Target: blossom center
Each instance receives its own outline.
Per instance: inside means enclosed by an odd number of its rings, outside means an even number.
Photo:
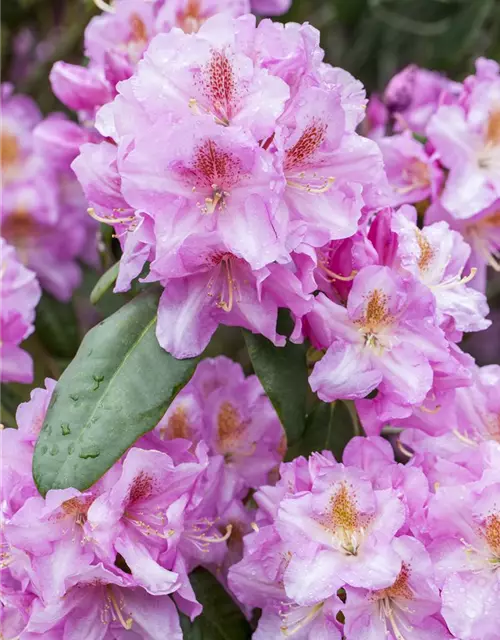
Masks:
[[[238,293],[238,284],[233,273],[233,261],[237,259],[232,254],[224,252],[220,252],[212,255],[209,259],[210,264],[216,267],[215,274],[211,277],[207,287],[209,296],[212,297],[214,294],[214,289],[217,288],[219,292],[217,306],[225,312],[230,312],[235,301],[235,297]],[[222,280],[220,283],[220,277]]]
[[[246,431],[248,426],[248,421],[242,420],[239,412],[235,406],[226,400],[221,406],[217,418],[217,436],[219,449],[223,453],[227,462],[229,462],[235,450],[239,449],[245,438]],[[251,455],[255,449],[255,444],[249,443],[250,451],[238,452],[241,455]]]
[[[203,203],[197,203],[202,213],[212,214],[216,211],[223,211],[226,207],[226,202],[230,194],[229,190],[240,180],[242,173],[241,164],[238,158],[230,153],[219,148],[213,140],[207,140],[196,150],[194,162],[188,171],[194,179],[193,191],[200,190],[208,193]]]
[[[191,435],[191,430],[185,407],[179,406],[168,419],[167,426],[160,429],[160,436],[163,440],[168,437],[168,439],[175,439],[177,438],[190,439]]]
[[[137,501],[146,499],[152,494],[153,484],[153,480],[151,476],[141,471],[135,478],[130,488],[128,496],[128,503],[131,504],[136,503]]]
[[[133,623],[133,619],[130,615],[126,619],[123,614],[123,610],[125,603],[122,595],[117,599],[110,584],[105,586],[106,593],[106,597],[105,601],[103,621],[106,621],[107,613],[111,613],[111,619],[120,623],[123,628],[128,631],[132,628]]]
[[[431,245],[423,233],[417,228],[416,233],[417,242],[420,252],[420,256],[418,262],[418,267],[421,272],[428,270],[430,264],[434,257],[435,252]]]
[[[496,172],[500,170],[500,109],[495,109],[490,115],[488,121],[486,130],[485,143],[478,156],[478,165],[481,169],[494,171]]]
[[[429,169],[428,165],[424,162],[415,158],[402,172],[402,178],[407,183],[405,186],[397,187],[393,187],[397,193],[404,195],[414,190],[426,188],[430,186],[431,181]]]
[[[349,555],[356,555],[364,529],[361,525],[361,518],[356,505],[355,497],[349,490],[345,483],[342,483],[339,489],[330,498],[328,510],[320,522],[327,530],[331,532],[343,550]]]
[[[500,515],[496,514],[491,514],[486,520],[484,531],[484,536],[487,543],[494,556],[492,562],[500,564]]]
[[[62,506],[63,511],[68,515],[74,518],[77,524],[84,525],[87,519],[87,514],[90,507],[92,501],[91,499],[81,500],[77,498],[71,498],[63,503]]]
[[[16,136],[6,131],[2,131],[0,142],[0,161],[2,170],[4,171],[10,168],[18,162],[20,154],[19,144]]]
[[[376,288],[369,295],[362,318],[354,322],[359,326],[364,339],[364,345],[373,348],[382,348],[380,337],[380,331],[392,323],[393,319],[392,315],[388,312],[388,296],[382,291]]]
[[[474,248],[495,271],[500,271],[500,262],[497,256],[500,249],[500,209],[476,222],[467,226],[464,233],[469,239]]]
[[[294,172],[294,170],[301,168],[307,168],[311,163],[316,152],[324,140],[327,132],[328,125],[320,120],[314,119],[304,130],[298,141],[293,146],[286,150],[284,164],[284,169],[287,176],[287,186],[304,191],[311,194],[323,193],[329,190],[335,179],[332,177],[322,178],[315,172],[307,176],[305,171]]]
[[[184,32],[189,34],[197,32],[204,21],[204,19],[201,14],[200,0],[188,0],[187,4],[184,11],[180,10],[177,14],[177,24]]]

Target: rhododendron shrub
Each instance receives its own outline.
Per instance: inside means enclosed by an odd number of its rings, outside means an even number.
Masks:
[[[460,83],[412,65],[395,75],[383,93],[368,102],[363,85],[345,70],[326,63],[314,26],[255,18],[287,12],[290,2],[233,0],[118,0],[98,3],[103,12],[91,20],[85,32],[85,66],[56,61],[50,77],[54,92],[76,117],[41,115],[33,101],[2,87],[2,382],[30,382],[34,369],[24,341],[33,331],[41,287],[61,302],[70,299],[99,253],[111,268],[92,284],[91,303],[114,305],[85,336],[72,359],[44,353],[52,373],[18,408],[1,438],[2,637],[21,640],[232,639],[280,640],[496,640],[500,589],[500,366],[480,366],[466,350],[468,335],[495,328],[489,317],[488,266],[498,270],[500,181],[500,72],[496,62],[479,58],[475,73]],[[35,340],[46,325],[39,310]]]

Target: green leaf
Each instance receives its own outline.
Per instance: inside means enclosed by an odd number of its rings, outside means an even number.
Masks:
[[[314,452],[328,450],[332,452],[337,460],[341,461],[345,446],[356,433],[356,429],[353,423],[353,417],[348,406],[343,401],[338,401],[331,404],[319,401],[308,417],[305,432],[300,442],[288,453],[288,457],[300,455],[308,456]]]
[[[14,386],[11,384],[2,384],[0,394],[1,401],[0,406],[0,422],[4,427],[16,428],[17,426],[15,418],[16,411],[19,404],[22,400],[16,392]]]
[[[35,324],[37,336],[44,347],[51,355],[62,358],[72,358],[76,353],[80,343],[78,322],[72,301],[64,303],[56,299],[45,291],[42,296],[36,310],[36,320]]]
[[[204,569],[198,567],[189,577],[198,601],[203,605],[203,613],[192,622],[185,616],[181,614],[181,623],[184,640],[246,640],[251,638],[252,632],[249,624],[242,612],[234,601],[214,576]]]
[[[83,491],[98,480],[112,465],[141,435],[154,428],[176,395],[190,379],[196,367],[197,359],[177,360],[160,348],[155,335],[158,293],[152,292],[139,296],[94,328],[86,335],[76,356],[58,382],[35,449],[33,468],[35,482],[42,496],[50,489],[72,487]]]
[[[297,345],[287,341],[286,347],[276,347],[267,339],[243,329],[246,344],[254,370],[276,410],[286,432],[289,446],[293,444],[300,439],[305,427],[306,406],[308,385],[308,376],[306,360],[307,349],[305,345]]]
[[[113,265],[101,276],[96,284],[93,289],[90,295],[90,300],[93,305],[97,304],[104,294],[113,286],[117,279],[119,271],[120,263],[118,262]]]

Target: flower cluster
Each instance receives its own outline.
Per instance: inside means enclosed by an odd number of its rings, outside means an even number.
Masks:
[[[1,336],[0,351],[1,366],[0,377],[2,382],[30,382],[33,374],[33,367],[31,357],[19,347],[20,343],[32,333],[34,328],[35,309],[40,297],[40,289],[35,274],[18,261],[15,250],[0,237],[1,264],[0,275],[1,298],[0,315],[0,332]]]
[[[301,338],[300,319],[311,310],[315,248],[355,234],[364,209],[386,203],[386,181],[378,145],[354,132],[364,113],[365,97],[362,86],[346,72],[323,63],[318,31],[308,25],[283,25],[264,20],[257,25],[252,15],[235,18],[219,15],[206,21],[196,34],[187,34],[177,29],[155,36],[130,79],[118,84],[118,96],[97,113],[96,127],[106,141],[83,145],[73,167],[92,206],[92,216],[114,225],[124,249],[115,291],[126,291],[147,260],[151,266],[146,281],[159,281],[165,290],[160,302],[157,335],[161,346],[178,358],[201,354],[219,324],[243,326],[283,346],[284,338],[276,333],[277,308],[288,307],[297,321],[297,338]]]
[[[394,640],[459,638],[463,640],[494,639],[498,635],[495,614],[500,603],[500,584],[497,566],[500,561],[499,442],[480,445],[476,452],[477,471],[469,480],[447,470],[442,476],[443,485],[431,483],[415,460],[406,465],[395,463],[390,444],[378,436],[354,438],[344,451],[344,464],[337,463],[328,452],[314,454],[307,460],[301,457],[280,467],[281,478],[275,486],[263,487],[253,496],[259,507],[253,532],[244,538],[244,558],[229,569],[229,585],[244,605],[263,609],[254,638],[272,640],[283,637],[362,640],[390,638]]]
[[[78,153],[80,144],[87,138],[80,128],[61,114],[53,114],[43,120],[36,104],[27,96],[13,95],[11,85],[2,84],[1,162],[2,166],[1,217],[3,238],[17,250],[18,260],[35,272],[43,288],[60,300],[68,300],[81,278],[78,260],[92,262],[95,258],[95,224],[86,214],[86,203],[81,189],[69,165]]]
[[[500,266],[496,255],[500,250],[500,111],[500,67],[495,61],[479,58],[476,63],[476,72],[461,84],[449,81],[436,73],[410,66],[395,77],[387,87],[383,101],[376,101],[372,109],[371,125],[384,155],[389,181],[393,189],[395,203],[422,203],[426,223],[444,220],[461,233],[473,249],[467,266],[478,270],[474,285],[484,292],[487,265],[499,272]],[[388,127],[393,127],[394,135],[384,136]]]
[[[50,79],[54,93],[66,106],[77,112],[82,123],[86,126],[93,123],[97,109],[114,98],[117,92],[117,83],[130,77],[154,36],[160,33],[166,33],[175,28],[181,29],[187,33],[196,32],[207,19],[219,13],[235,17],[249,13],[251,8],[262,15],[278,15],[287,11],[292,0],[253,0],[250,5],[250,0],[159,0],[152,2],[141,0],[117,0],[110,5],[102,0],[94,0],[97,6],[103,10],[103,14],[93,18],[85,30],[85,54],[89,60],[88,66],[75,65],[60,61],[56,62],[51,72]]]
[[[47,638],[115,638],[128,629],[142,639],[182,638],[176,607],[193,619],[202,609],[190,585],[187,573],[200,564],[220,573],[239,549],[242,534],[250,530],[251,511],[243,504],[250,490],[272,481],[286,445],[282,426],[255,376],[245,378],[240,366],[222,357],[200,363],[194,377],[153,432],[138,441],[97,483],[84,492],[74,489],[50,490],[44,499],[38,494],[31,475],[32,452],[56,383],[48,378],[45,389],[35,389],[30,402],[20,406],[17,415],[19,430],[2,430],[2,568],[3,631],[6,637]]]

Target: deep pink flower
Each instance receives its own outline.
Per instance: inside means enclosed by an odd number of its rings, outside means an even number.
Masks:
[[[20,347],[20,343],[34,331],[35,308],[41,295],[40,287],[34,273],[19,262],[14,248],[8,245],[3,238],[0,238],[1,262],[2,262],[0,279],[1,287],[1,300],[0,327],[2,338],[0,349],[1,363],[1,382],[31,382],[33,375],[33,366],[31,356]]]

